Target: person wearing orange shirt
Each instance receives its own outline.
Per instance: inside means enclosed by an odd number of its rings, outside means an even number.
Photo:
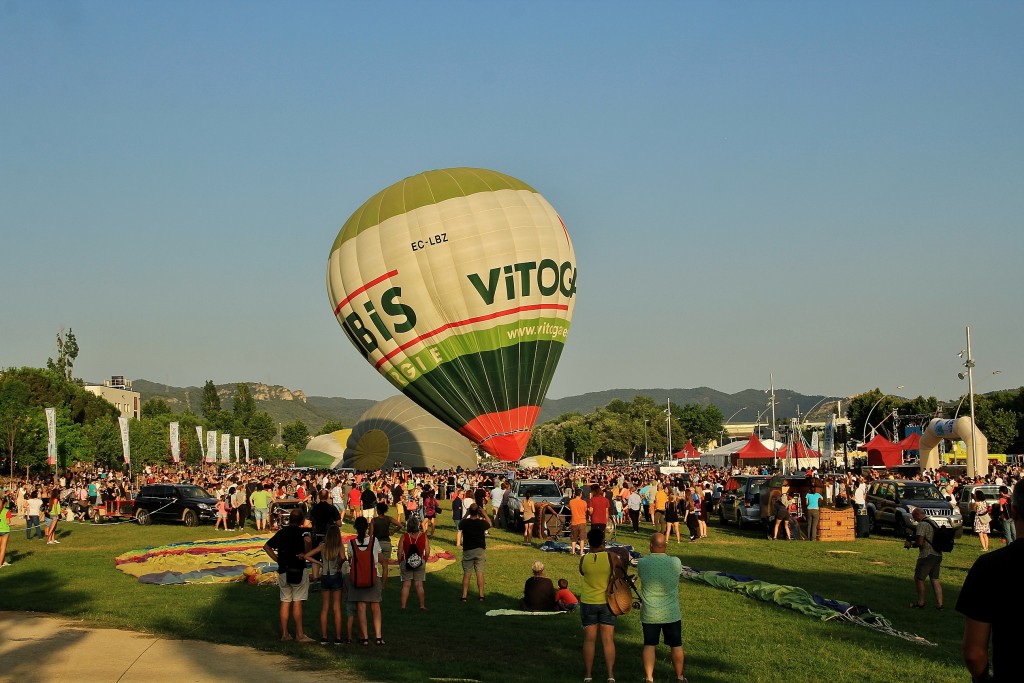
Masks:
[[[584,535],[586,531],[587,514],[588,508],[587,502],[582,499],[581,488],[576,488],[569,503],[571,514],[571,553],[575,556],[577,544],[579,547],[581,557],[584,551]]]

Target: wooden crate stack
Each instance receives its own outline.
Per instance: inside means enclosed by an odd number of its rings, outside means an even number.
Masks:
[[[843,509],[821,508],[820,513],[818,541],[852,541],[856,540],[855,529],[855,520],[853,508],[849,507]]]

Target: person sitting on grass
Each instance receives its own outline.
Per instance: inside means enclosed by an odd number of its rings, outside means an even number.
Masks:
[[[559,589],[556,593],[556,599],[559,609],[566,612],[572,612],[578,607],[579,601],[577,597],[569,588],[568,581],[564,578],[558,579],[558,587]]]
[[[532,566],[532,576],[526,580],[524,587],[524,596],[521,602],[521,609],[533,612],[543,612],[556,611],[558,607],[555,589],[551,579],[545,576],[545,564],[540,561],[535,561]]]

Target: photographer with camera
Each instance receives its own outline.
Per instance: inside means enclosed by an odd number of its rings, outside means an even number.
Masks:
[[[905,550],[916,547],[919,551],[914,574],[917,590],[917,601],[911,604],[910,608],[921,609],[925,608],[926,579],[930,579],[937,603],[936,607],[940,610],[944,609],[942,587],[939,580],[943,553],[934,547],[935,535],[935,525],[926,521],[926,513],[920,508],[915,508],[911,514],[917,525],[916,535],[906,539],[904,545]]]
[[[474,503],[469,508],[466,517],[458,524],[463,536],[463,555],[462,559],[463,575],[461,601],[467,601],[471,575],[475,574],[478,590],[478,598],[481,602],[485,600],[484,585],[484,573],[486,565],[486,531],[492,527],[491,521],[483,508]]]

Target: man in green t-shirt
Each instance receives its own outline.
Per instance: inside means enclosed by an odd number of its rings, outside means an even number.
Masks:
[[[251,494],[250,501],[255,517],[256,529],[261,531],[267,529],[269,517],[269,509],[272,496],[269,490],[269,484],[264,484],[262,488],[258,489]]]
[[[640,594],[643,601],[640,616],[644,641],[642,660],[646,681],[653,681],[657,646],[663,633],[665,645],[669,646],[677,680],[684,681],[684,653],[681,634],[681,612],[679,602],[679,584],[681,565],[679,557],[666,555],[666,535],[659,533],[651,535],[650,555],[639,560],[637,568],[641,584]]]

